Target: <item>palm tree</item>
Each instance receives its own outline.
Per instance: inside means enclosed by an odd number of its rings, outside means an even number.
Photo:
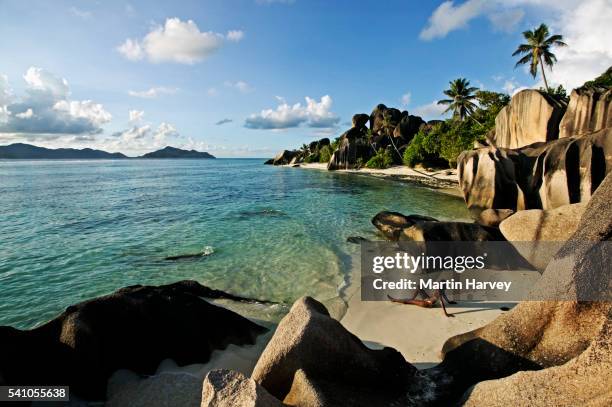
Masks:
[[[477,105],[472,101],[476,99],[475,92],[479,89],[475,87],[470,87],[470,82],[464,78],[459,78],[449,82],[451,88],[446,90],[443,93],[452,99],[447,99],[439,100],[437,104],[442,105],[446,105],[449,107],[443,112],[453,111],[454,116],[458,116],[463,121],[467,116],[471,116],[477,107]]]
[[[530,30],[523,32],[523,36],[527,40],[527,44],[520,44],[512,56],[523,55],[520,60],[516,63],[515,68],[521,65],[530,64],[530,72],[535,79],[539,63],[546,90],[549,91],[547,80],[545,75],[544,64],[551,68],[557,61],[556,56],[550,51],[553,46],[566,46],[567,44],[563,42],[563,35],[553,35],[549,36],[549,30],[546,24],[542,24],[531,32]]]

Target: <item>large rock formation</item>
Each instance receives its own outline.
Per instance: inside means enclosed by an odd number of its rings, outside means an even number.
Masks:
[[[87,399],[104,399],[108,377],[117,369],[128,369],[141,374],[153,374],[162,360],[171,358],[181,365],[207,362],[214,349],[223,349],[229,344],[253,344],[256,336],[268,330],[231,311],[211,304],[200,297],[228,298],[241,299],[203,286],[194,281],[184,281],[164,286],[133,286],[121,289],[112,294],[70,306],[60,316],[40,327],[25,332],[9,327],[0,327],[0,385],[69,385],[72,393]]]
[[[513,242],[516,249],[532,266],[539,270],[543,270],[557,251],[561,246],[560,242],[568,240],[575,232],[586,207],[586,203],[579,203],[575,204],[564,205],[554,209],[546,210],[535,209],[520,211],[501,222],[499,228],[505,238],[509,241]]]
[[[394,241],[398,240],[403,230],[404,229],[414,225],[415,223],[425,221],[435,221],[437,219],[427,216],[413,214],[407,216],[397,212],[385,211],[381,211],[372,218],[371,223],[388,239]]]
[[[583,135],[598,131],[607,128],[612,127],[612,66],[607,71],[593,81],[587,83],[583,86],[572,91],[567,110],[560,124],[560,137],[566,137]]]
[[[491,140],[495,146],[506,148],[517,148],[538,142],[550,141],[559,138],[559,123],[565,111],[565,104],[542,92],[536,90],[526,89],[513,96],[510,103],[501,110],[495,121],[495,132]]]
[[[294,158],[298,155],[298,151],[294,150],[284,150],[280,152],[272,159],[271,165],[288,165],[291,161]],[[269,161],[265,163],[268,165]]]
[[[350,333],[336,320],[331,318],[323,305],[308,296],[297,301],[280,323],[274,335],[261,356],[251,377],[276,398],[297,406],[387,406],[399,401],[406,403],[406,389],[416,372],[415,368],[406,362],[400,353],[392,349],[373,350],[368,348],[355,336]]]
[[[395,128],[393,132],[393,137],[396,139],[402,139],[402,143],[406,144],[410,142],[421,128],[423,126],[427,124],[421,117],[407,114],[409,112],[404,111],[400,121]]]
[[[612,398],[609,385],[612,381],[612,336],[610,330],[612,311],[612,290],[608,264],[611,254],[609,242],[612,238],[612,175],[608,175],[589,203],[576,231],[555,256],[530,294],[533,301],[525,301],[484,327],[449,339],[444,346],[445,361],[426,372],[433,381],[452,384],[446,388],[438,387],[437,401],[456,400],[464,391],[463,400],[468,405],[528,405],[536,406],[559,405],[610,405]]]
[[[201,407],[282,407],[283,403],[269,394],[266,390],[252,379],[246,377],[242,374],[234,371],[220,369],[209,372],[204,381],[202,388],[201,403]]]
[[[328,170],[351,169],[356,167],[359,163],[364,164],[374,152],[366,137],[367,128],[365,126],[367,114],[358,114],[353,116],[353,127],[341,135],[337,149],[334,151],[328,164]]]
[[[458,157],[458,168],[459,182],[468,208],[477,213],[487,208],[520,210],[525,209],[549,209],[568,204],[588,201],[598,186],[612,167],[612,127],[585,136],[564,138],[545,143],[538,143],[517,149],[496,148],[492,146],[464,152]]]

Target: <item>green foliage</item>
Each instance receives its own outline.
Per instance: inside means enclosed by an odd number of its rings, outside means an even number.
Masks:
[[[540,91],[546,93],[557,100],[566,102],[567,103],[569,102],[569,98],[565,89],[562,85],[560,85],[556,88],[550,88],[546,89],[541,87]]]
[[[363,159],[362,157],[358,157],[355,165],[356,169],[361,169],[363,167],[364,163],[363,164]]]
[[[319,162],[319,154],[314,153],[308,155],[304,158],[304,162],[307,163],[314,163]]]
[[[331,150],[332,152],[336,150],[337,150],[338,147],[340,143],[341,137],[337,137],[332,143],[331,141]]]
[[[612,88],[612,67],[610,67],[602,74],[598,77],[593,80],[586,82],[583,86],[583,88],[590,88],[588,89],[597,88],[605,88],[607,89]]]
[[[371,158],[368,161],[365,165],[367,168],[384,169],[389,167],[393,165],[393,159],[392,155],[390,151],[386,149],[379,149],[375,155]]]
[[[319,150],[319,159],[318,161],[322,163],[326,163],[330,161],[332,153],[330,146],[326,145]]]
[[[477,107],[475,103],[473,102],[476,97],[475,93],[478,89],[478,88],[470,86],[470,81],[464,78],[458,78],[450,82],[449,81],[450,88],[442,92],[450,99],[442,99],[437,102],[438,105],[444,105],[448,106],[444,112],[453,111],[453,116],[458,117],[461,121],[473,114]]]
[[[429,136],[424,130],[420,130],[414,137],[408,145],[405,150],[403,156],[403,160],[404,164],[413,167],[417,164],[424,162],[427,152],[424,146],[424,140]]]

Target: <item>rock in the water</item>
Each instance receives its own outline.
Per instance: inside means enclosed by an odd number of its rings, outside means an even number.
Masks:
[[[349,243],[360,244],[363,242],[368,242],[369,240],[363,237],[359,236],[350,236],[347,238],[347,242]]]
[[[200,298],[209,294],[215,295],[216,291],[203,286],[194,281],[184,281],[164,286],[132,286],[121,289],[112,294],[70,306],[60,316],[40,327],[27,331],[22,331],[9,327],[0,327],[0,376],[6,385],[69,385],[72,392],[85,399],[103,399],[106,393],[107,380],[112,373],[120,368],[128,369],[141,374],[153,374],[161,361],[170,357],[181,365],[207,362],[213,350],[223,349],[230,344],[254,344],[256,336],[268,330],[231,311],[214,305]]]
[[[371,117],[364,113],[359,113],[361,114],[357,114],[353,115],[352,119],[352,123],[353,127],[360,128],[361,128],[365,127],[370,118]]]
[[[512,97],[511,102],[500,111],[495,121],[495,133],[491,140],[497,147],[510,148],[519,148],[537,142],[543,142],[557,139],[559,135],[559,124],[566,108],[565,104],[541,91],[528,89],[519,92]]]
[[[290,163],[293,158],[297,156],[298,152],[299,151],[291,150],[283,150],[274,157],[272,164],[275,165],[286,165]]]
[[[272,158],[273,159],[269,159],[264,162],[264,165],[273,165],[274,163],[274,159]]]
[[[537,269],[543,270],[561,245],[550,244],[551,242],[568,240],[576,230],[586,207],[586,203],[573,204],[561,206],[550,210],[528,210],[520,211],[501,222],[500,230],[507,240],[516,242],[515,247],[524,258]]]
[[[609,268],[604,266],[612,255],[607,245],[595,250],[600,241],[610,241],[612,237],[612,176],[608,175],[591,199],[575,232],[554,257],[529,295],[535,300],[522,302],[484,327],[449,339],[444,346],[444,362],[425,373],[434,381],[450,385],[436,388],[438,401],[455,400],[462,392],[468,405],[507,405],[506,401],[530,400],[530,405],[558,405],[553,401],[564,399],[560,405],[604,405],[610,401],[609,384],[611,379],[610,354],[612,343],[610,328],[612,309]],[[528,370],[538,370],[533,372],[514,373]],[[473,390],[467,389],[480,381]],[[559,391],[557,398],[550,393]],[[551,299],[539,302],[538,298]],[[544,388],[535,384],[545,384]]]
[[[295,303],[288,314],[284,317],[260,358],[251,377],[279,400],[292,400],[292,405],[311,405],[299,403],[300,395],[311,394],[311,399],[327,401],[326,406],[388,406],[399,400],[406,404],[406,389],[416,372],[415,368],[406,362],[400,353],[390,348],[379,350],[369,349],[355,336],[349,332],[336,320],[331,318],[323,305],[311,298],[305,297]]]
[[[612,127],[612,89],[592,88],[580,88],[572,91],[567,110],[560,124],[560,137],[567,137],[584,135],[607,128]]]
[[[490,147],[464,152],[458,157],[458,166],[459,182],[468,208],[477,213],[487,208],[520,210],[525,209],[550,209],[569,204],[588,201],[606,175],[612,168],[612,127],[592,134],[578,137],[566,137],[546,143],[541,143],[517,149],[507,149]]]
[[[164,373],[144,379],[136,377],[129,382],[118,385],[109,384],[109,397],[105,404],[106,407],[172,407],[176,406],[187,407],[200,407],[201,403],[202,385],[202,380],[188,373]]]
[[[504,220],[515,213],[515,211],[511,209],[486,209],[479,214],[477,221],[480,225],[492,227],[497,227]]]
[[[388,240],[398,240],[402,230],[411,226],[418,222],[429,221],[436,221],[436,219],[427,216],[414,214],[407,216],[397,212],[385,211],[381,211],[372,218],[371,222]]]
[[[504,238],[499,229],[480,225],[476,223],[456,222],[422,221],[415,224],[402,230],[398,240],[430,242],[441,241],[504,241]]]
[[[210,371],[206,377],[203,384],[201,396],[201,407],[283,407],[282,403],[271,395],[261,386],[252,379],[246,377],[241,373],[229,370],[220,369]]]

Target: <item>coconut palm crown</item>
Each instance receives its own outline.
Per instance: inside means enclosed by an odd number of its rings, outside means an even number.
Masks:
[[[567,45],[563,40],[563,35],[550,35],[549,29],[546,24],[542,24],[533,31],[529,30],[523,32],[523,36],[528,43],[520,44],[512,56],[523,55],[514,67],[529,64],[530,68],[529,71],[534,78],[537,76],[538,66],[539,65],[547,92],[549,89],[545,73],[544,65],[551,68],[557,61],[557,57],[551,52],[552,46],[558,46],[562,47]]]
[[[438,101],[437,104],[449,106],[444,112],[453,111],[453,115],[463,120],[467,117],[472,115],[477,106],[474,102],[476,98],[475,92],[479,89],[475,87],[470,87],[470,82],[464,78],[459,78],[449,82],[450,88],[442,92],[451,99],[443,99]]]

